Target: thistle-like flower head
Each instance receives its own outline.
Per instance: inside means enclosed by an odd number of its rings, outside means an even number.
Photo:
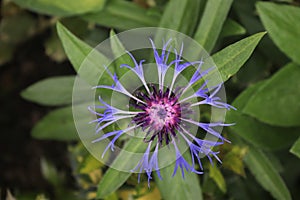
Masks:
[[[144,139],[140,141],[148,147],[140,160],[132,170],[132,172],[138,172],[140,178],[140,174],[144,172],[148,175],[148,184],[152,178],[152,172],[155,171],[161,179],[158,157],[159,150],[162,146],[166,145],[175,150],[175,164],[173,176],[180,167],[183,178],[184,176],[184,171],[202,174],[201,155],[206,155],[211,162],[213,157],[221,162],[217,155],[219,153],[212,150],[214,146],[221,145],[224,141],[228,141],[221,135],[217,128],[232,125],[221,122],[203,122],[194,120],[192,117],[195,113],[194,108],[206,105],[216,108],[229,110],[234,108],[221,100],[217,95],[223,85],[219,84],[209,88],[203,77],[209,73],[213,68],[202,70],[203,62],[202,60],[191,62],[187,62],[182,58],[183,48],[183,44],[179,52],[170,45],[171,40],[165,43],[160,51],[156,47],[153,41],[150,40],[157,69],[158,83],[148,83],[145,77],[145,73],[143,65],[144,59],[138,62],[131,53],[127,52],[130,56],[135,66],[131,66],[125,63],[120,66],[128,68],[140,79],[142,86],[133,92],[128,91],[125,84],[123,85],[116,75],[109,72],[114,82],[114,85],[101,85],[94,87],[111,90],[126,96],[130,99],[129,104],[130,110],[122,110],[111,105],[99,98],[101,105],[96,107],[105,111],[99,112],[92,109],[89,110],[97,115],[97,119],[92,122],[97,122],[96,132],[104,131],[104,135],[92,142],[97,142],[108,138],[112,138],[102,154],[103,157],[108,149],[114,150],[115,142],[124,134],[133,130],[141,130],[144,134]],[[197,132],[192,132],[190,126],[195,126],[200,129],[217,138],[219,142],[212,141],[197,137]],[[188,68],[195,68],[186,84],[180,87],[176,86],[176,82],[179,77]],[[131,119],[131,121],[125,129],[120,130],[106,131],[106,128],[111,126],[119,121],[125,119]],[[186,159],[178,146],[179,142],[179,136],[188,147],[190,151],[191,160],[190,164]],[[167,70],[173,70],[172,78],[165,82]],[[202,83],[192,94],[186,95],[188,90],[193,89],[198,83]]]

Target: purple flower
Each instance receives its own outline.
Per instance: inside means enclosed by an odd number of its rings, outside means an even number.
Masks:
[[[148,186],[152,177],[152,172],[156,170],[157,176],[161,179],[160,169],[158,155],[160,148],[165,145],[175,149],[176,158],[173,176],[176,174],[179,168],[184,178],[184,171],[202,174],[202,171],[196,170],[198,164],[201,170],[203,170],[201,160],[202,156],[206,156],[212,164],[212,157],[221,162],[217,155],[219,153],[212,150],[215,146],[222,145],[224,141],[228,142],[216,128],[234,125],[221,122],[208,123],[196,121],[191,118],[193,114],[193,108],[203,105],[208,105],[212,107],[224,109],[236,109],[221,100],[217,95],[221,88],[221,84],[209,88],[203,77],[209,73],[213,68],[202,70],[203,60],[192,62],[185,62],[182,57],[183,49],[183,44],[179,52],[175,48],[172,52],[171,40],[164,44],[161,51],[157,50],[154,42],[150,40],[154,53],[155,63],[157,67],[158,75],[158,84],[147,83],[144,72],[143,63],[146,60],[137,61],[131,53],[127,52],[133,61],[135,66],[130,66],[124,63],[119,67],[125,67],[132,71],[139,78],[143,85],[137,91],[130,93],[117,77],[109,72],[114,82],[113,86],[101,85],[94,87],[111,90],[127,96],[130,100],[130,109],[126,111],[117,108],[107,103],[100,98],[99,99],[101,106],[96,106],[97,109],[102,109],[102,113],[89,108],[98,118],[92,122],[97,123],[96,130],[96,134],[101,131],[105,132],[103,136],[93,141],[96,142],[112,137],[112,139],[104,151],[102,157],[110,147],[113,152],[116,140],[124,134],[132,130],[138,129],[144,131],[144,143],[148,147],[132,172],[139,172],[138,180],[140,181],[140,175],[145,172],[148,178]],[[196,68],[187,84],[182,87],[175,87],[175,83],[179,75],[188,68],[196,65]],[[126,129],[106,132],[106,128],[123,119],[130,119],[131,122]],[[191,131],[191,126],[204,131],[222,142],[216,142],[196,137],[197,133]],[[181,152],[178,145],[179,139],[179,135],[188,147],[191,158],[191,164],[187,161],[185,152]],[[174,70],[173,75],[169,85],[165,85],[165,76],[170,67]],[[192,95],[184,96],[188,90],[192,89],[201,79],[203,83]],[[191,99],[197,100],[197,102],[191,102]]]

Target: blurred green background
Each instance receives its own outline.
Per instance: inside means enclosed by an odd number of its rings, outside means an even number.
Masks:
[[[1,0],[0,48],[1,113],[0,172],[0,199],[175,199],[300,199],[300,70],[300,1],[290,0],[257,1],[251,0],[112,0]],[[113,172],[90,155],[78,139],[74,124],[70,107],[74,78],[81,60],[76,60],[80,52],[89,53],[89,48],[94,47],[112,34],[139,27],[160,27],[169,28],[187,34],[198,42],[212,55],[225,81],[227,99],[239,110],[228,113],[226,121],[237,123],[232,127],[224,130],[223,134],[233,142],[224,145],[219,149],[223,165],[218,164],[213,167],[204,160],[204,175],[187,177],[185,181],[176,177],[160,182],[156,180],[151,182],[151,189],[147,188],[146,177],[137,185],[137,175],[118,176],[118,172]],[[118,179],[113,179],[111,174],[117,175]]]

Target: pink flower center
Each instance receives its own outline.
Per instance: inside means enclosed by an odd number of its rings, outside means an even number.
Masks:
[[[169,128],[177,123],[179,119],[180,115],[180,105],[178,104],[172,105],[176,102],[171,101],[171,103],[167,98],[163,98],[156,102],[150,102],[149,101],[148,106],[145,110],[148,116],[150,121],[149,122],[156,131],[158,131],[164,128],[164,127]]]
[[[143,130],[147,130],[144,140],[146,142],[152,141],[156,136],[161,145],[164,139],[167,145],[170,141],[171,135],[176,136],[176,131],[179,127],[181,121],[181,117],[184,112],[186,112],[186,107],[178,102],[178,97],[174,93],[170,93],[168,87],[165,92],[156,89],[156,87],[152,86],[153,92],[148,95],[144,93],[140,92],[138,98],[144,99],[145,104],[139,103],[136,103],[132,105],[142,111],[133,118],[133,120],[136,124],[141,126]],[[147,138],[150,133],[152,133],[151,138]]]

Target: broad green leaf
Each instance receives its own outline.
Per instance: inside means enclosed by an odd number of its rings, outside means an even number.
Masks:
[[[299,102],[300,94],[300,66],[293,63],[289,63],[291,64],[286,65],[269,79],[267,81],[255,94],[251,96],[247,104],[243,110],[243,112],[252,116],[265,123],[277,126],[283,126],[287,127],[292,126],[300,126],[300,100]]]
[[[277,4],[268,2],[258,2],[257,5],[257,9],[260,17],[271,38],[279,48],[282,51],[293,60],[299,64],[300,64],[300,53],[299,49],[300,39],[299,37],[300,33],[300,27],[299,23],[300,19],[300,8],[296,7],[297,6],[281,5]]]
[[[111,30],[110,35],[111,46],[115,57],[120,59],[120,63],[124,64],[128,64],[132,63],[132,59],[130,57],[126,52],[126,50],[122,43],[121,42],[118,37],[113,30]],[[126,55],[126,57],[119,57],[124,54]]]
[[[274,198],[279,199],[291,199],[291,197],[287,187],[286,186],[284,182],[280,176],[277,170],[278,167],[281,168],[280,165],[278,166],[277,159],[276,159],[274,164],[274,158],[271,154],[266,154],[257,148],[249,144],[248,148],[249,150],[244,159],[247,166],[260,184],[262,185],[265,190],[269,191]],[[240,145],[246,145],[245,143],[235,136],[233,136],[234,142],[239,144]],[[247,183],[249,182],[248,180]]]
[[[185,40],[186,36],[184,35],[192,36],[195,28],[196,28],[199,16],[200,6],[203,6],[203,0],[170,0],[166,5],[165,10],[158,26],[165,29],[158,29],[158,30],[155,36],[155,43],[157,47],[159,46],[163,47],[163,43],[167,41],[172,40],[176,38],[175,42],[180,43]],[[194,47],[188,47],[190,51],[197,54],[199,52],[195,52],[194,45],[191,45]],[[151,59],[154,60],[154,56],[151,55]],[[175,30],[173,31],[165,31],[168,30]],[[193,54],[187,53],[191,56]],[[171,57],[175,55],[171,55]]]
[[[113,53],[116,59],[115,58],[116,68],[116,72],[119,76],[120,77],[124,72],[128,71],[128,69],[124,67],[125,68],[120,68],[120,65],[123,64],[127,64],[130,66],[135,67],[132,59],[127,53],[125,48],[121,42],[118,37],[114,32],[112,29],[110,33],[110,38],[111,46]]]
[[[103,198],[109,195],[115,191],[125,183],[129,177],[130,177],[131,173],[119,171],[115,169],[111,168],[109,168],[104,175],[101,180],[98,186],[97,193],[97,197],[99,198]]]
[[[125,183],[129,177],[130,177],[131,173],[119,171],[115,169],[111,168],[109,168],[104,175],[100,182],[98,186],[97,193],[97,197],[99,198],[103,198],[109,195],[115,191]]]
[[[262,149],[269,150],[276,150],[281,149],[287,147],[298,137],[300,129],[298,128],[286,128],[268,125],[261,122],[243,113],[242,111],[245,106],[249,101],[250,98],[262,87],[263,87],[266,82],[264,81],[252,86],[247,89],[240,95],[235,100],[232,105],[238,109],[236,111],[232,110],[227,113],[226,121],[236,123],[235,125],[230,127],[232,131],[244,139],[248,142]]]
[[[78,140],[78,137],[74,122],[73,116],[72,113],[72,107],[66,107],[64,108],[56,109],[48,114],[37,123],[33,128],[31,133],[33,137],[38,139],[57,140],[70,141],[74,140]]]
[[[197,22],[200,6],[201,0],[170,0],[167,5],[165,9],[164,13],[159,24],[159,27],[161,27],[170,29],[175,30],[180,32],[191,36],[193,32]],[[158,33],[157,38],[161,39],[165,37],[166,36],[163,36]]]
[[[92,115],[87,111],[87,107],[91,105],[90,101],[85,103],[61,108],[60,108],[50,112],[37,123],[33,128],[31,132],[32,136],[35,138],[41,139],[69,141],[79,140],[77,130],[75,127],[75,121],[78,128],[79,127],[83,127],[85,128],[80,130],[85,133],[91,130],[87,130],[92,126],[87,126],[88,122],[92,121],[93,119]],[[72,109],[80,113],[80,115],[76,116],[75,115],[76,119],[74,119]]]
[[[75,70],[78,71],[80,67],[80,66],[88,54],[92,51],[92,47],[91,47],[82,41],[74,35],[68,30],[60,23],[58,21],[57,26],[57,31],[66,53]]]
[[[266,82],[267,81],[261,81],[251,86],[246,89],[233,101],[232,105],[234,105],[238,110],[242,111],[249,101],[249,98],[257,92],[257,90],[263,86]],[[235,111],[230,111],[227,113],[231,114],[232,112],[234,113]]]
[[[211,81],[211,85],[219,85],[221,80],[213,78],[217,75],[216,74],[221,76],[222,82],[225,82],[239,70],[248,59],[254,50],[258,43],[265,34],[265,32],[261,32],[248,37],[233,44],[223,49],[212,56],[212,60],[214,61],[216,68],[212,69],[206,76],[205,74],[204,79]],[[213,66],[205,66],[204,69],[208,69]],[[189,68],[187,69],[188,73],[193,73]],[[201,85],[200,80],[197,85]],[[203,64],[206,65],[205,59]],[[210,64],[210,62],[207,63]]]
[[[72,94],[73,86],[75,78],[74,76],[62,76],[58,77],[53,77],[45,79],[35,83],[24,90],[22,91],[21,96],[26,99],[43,105],[54,106],[70,104],[72,103]]]
[[[300,158],[300,136],[298,139],[294,144],[290,150],[290,152],[294,154],[298,157]]]
[[[117,170],[111,167],[105,172],[105,173],[98,186],[97,195],[98,198],[103,198],[115,191],[120,187],[121,187],[126,180],[130,177],[131,173]],[[125,162],[131,160],[130,156],[125,156],[124,152],[125,151],[132,152],[142,152],[146,150],[147,144],[146,146],[144,142],[142,142],[141,138],[130,138],[130,139],[126,144],[124,147],[124,151],[119,154],[113,162],[112,165],[115,166],[119,166],[117,167],[121,169],[123,165],[126,169],[129,162]]]
[[[203,46],[203,47],[207,52],[211,52],[215,44],[222,29],[223,23],[224,23],[230,8],[233,0],[208,0],[204,12],[199,25],[194,36],[194,39]]]
[[[215,182],[219,188],[223,193],[226,193],[226,185],[225,180],[221,172],[218,168],[216,164],[212,165],[210,165],[209,169],[209,174],[210,178],[212,178]]]
[[[282,164],[280,159],[283,157],[278,156],[276,152],[264,152],[266,156],[267,158],[268,156],[268,158],[272,164],[274,168],[275,169],[280,173],[284,172],[283,162]],[[285,168],[287,168],[286,166],[285,164]]]
[[[265,34],[265,32],[261,32],[248,37],[233,44],[223,49],[212,56],[212,58],[216,65],[221,75],[222,79],[224,82],[227,80],[237,72],[243,65],[248,59],[254,50],[258,43],[262,38]]]
[[[116,0],[109,0],[106,5],[104,9],[100,12],[91,13],[81,16],[87,21],[96,23],[100,25],[112,28],[124,30],[136,28],[141,27],[153,27],[157,26],[161,16],[151,14],[147,9],[143,8],[132,2]]]
[[[109,66],[111,63],[111,61],[96,49],[94,49],[76,37],[61,24],[57,22],[57,28],[58,34],[61,40],[66,53],[74,68],[77,72],[80,77],[93,86],[97,85],[100,77],[110,79],[109,75],[105,70],[105,66]]]
[[[273,126],[268,125],[260,122],[248,116],[243,114],[236,110],[236,114],[228,114],[227,118],[229,122],[233,122],[237,124],[231,127],[230,127],[236,134],[240,136],[247,141],[256,146],[262,149],[269,150],[277,150],[285,148],[291,145],[294,140],[299,134],[299,128],[285,128]]]
[[[256,148],[252,147],[250,147],[248,152],[245,157],[245,162],[247,166],[250,170],[252,174],[256,177],[257,181],[268,191],[272,194],[273,197],[279,200],[283,199],[287,200],[291,199],[291,196],[288,189],[279,174],[274,167],[272,163],[263,152]]]
[[[238,35],[242,35],[246,33],[246,29],[238,23],[230,18],[226,20],[221,31],[220,36],[221,37],[225,37]]]
[[[203,200],[202,193],[201,188],[199,182],[198,175],[192,172],[185,172],[184,179],[182,176],[179,170],[179,168],[177,172],[173,178],[174,165],[172,164],[160,170],[161,175],[163,179],[161,181],[158,177],[155,172],[155,181],[161,193],[162,198],[166,200],[172,200],[193,199]],[[184,156],[187,161],[187,162],[191,163],[191,160],[189,152],[185,152]]]
[[[11,0],[15,3],[20,6],[39,13],[44,14],[60,16],[68,16],[80,14],[88,12],[92,12],[99,11],[102,9],[105,4],[105,0],[87,0],[83,1],[73,0]]]

